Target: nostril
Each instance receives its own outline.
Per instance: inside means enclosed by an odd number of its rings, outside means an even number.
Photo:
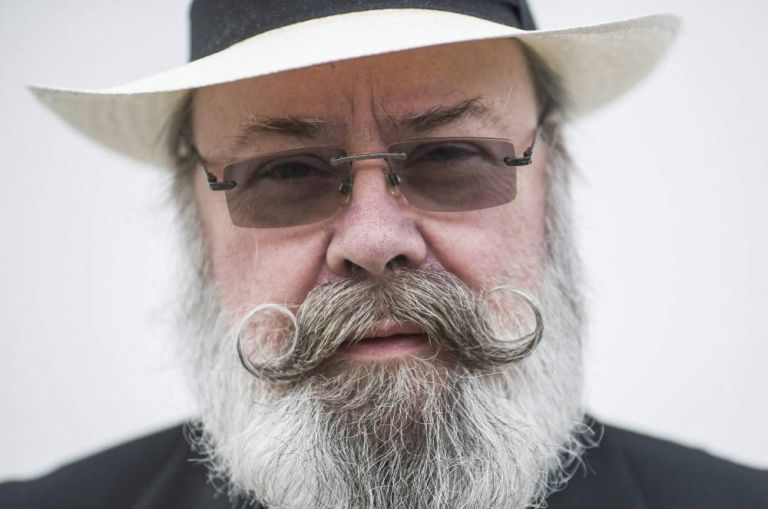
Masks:
[[[408,260],[405,255],[398,255],[387,262],[386,267],[391,270],[394,270],[398,268],[407,266]]]
[[[363,271],[362,267],[346,258],[344,261],[344,266],[345,272],[349,275],[354,275],[359,273]]]

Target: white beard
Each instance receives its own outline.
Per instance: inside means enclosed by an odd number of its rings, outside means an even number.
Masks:
[[[208,461],[212,477],[224,481],[231,496],[245,496],[271,507],[298,509],[313,507],[346,508],[527,508],[541,504],[552,490],[562,486],[584,446],[581,341],[582,323],[576,254],[571,243],[565,186],[553,184],[548,214],[549,256],[542,265],[536,294],[546,326],[543,339],[531,356],[489,376],[475,377],[458,368],[447,374],[428,362],[403,362],[395,367],[361,367],[348,372],[338,384],[309,383],[277,396],[268,383],[254,378],[242,368],[237,357],[231,328],[222,318],[210,279],[205,274],[193,283],[193,301],[186,307],[186,341],[182,350],[191,355],[191,375],[200,405],[202,429],[196,444]],[[363,380],[377,404],[339,407],[337,403],[356,400],[353,380]]]

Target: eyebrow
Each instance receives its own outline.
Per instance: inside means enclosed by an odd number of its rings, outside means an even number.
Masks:
[[[252,117],[243,122],[240,132],[232,137],[231,144],[236,151],[252,144],[254,139],[266,135],[274,135],[290,137],[301,139],[315,139],[328,132],[334,126],[330,122],[320,119],[299,116],[269,117]]]
[[[424,112],[416,113],[407,113],[398,117],[389,114],[389,117],[395,122],[414,132],[419,133],[427,132],[467,117],[486,120],[491,110],[483,103],[483,97],[477,96],[465,100],[457,104],[446,106],[436,106]]]

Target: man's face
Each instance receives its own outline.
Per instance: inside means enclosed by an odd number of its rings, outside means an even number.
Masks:
[[[385,185],[383,158],[354,161],[352,198],[324,220],[298,226],[265,229],[233,227],[223,193],[211,192],[198,173],[192,182],[203,235],[194,227],[188,252],[204,251],[207,263],[191,272],[195,289],[186,309],[188,340],[183,347],[191,354],[204,431],[200,443],[215,473],[221,475],[234,493],[251,495],[270,505],[282,507],[528,507],[547,494],[562,477],[568,459],[578,458],[581,445],[574,431],[581,424],[580,314],[575,253],[571,245],[566,182],[567,160],[560,146],[550,147],[540,139],[534,163],[518,169],[516,200],[493,208],[456,212],[418,210]],[[536,99],[523,52],[514,42],[502,40],[431,48],[330,64],[202,89],[195,93],[193,115],[194,141],[209,169],[222,179],[221,170],[227,163],[272,152],[323,146],[344,147],[349,154],[383,152],[394,142],[427,137],[486,137],[512,140],[519,154],[532,143],[537,124]],[[265,302],[297,309],[298,331],[285,368],[271,371],[291,377],[252,376],[238,364],[233,332],[242,316]],[[515,362],[492,356],[515,347],[515,322],[494,321],[506,305],[491,310],[480,297],[502,284],[532,293],[540,303],[545,325],[545,336],[529,358]],[[265,334],[251,334],[257,344],[290,344],[289,336],[269,322]],[[350,334],[365,341],[347,343]]]
[[[329,64],[206,88],[196,92],[193,118],[196,146],[212,168],[221,168],[225,163],[265,153],[305,147],[344,146],[350,154],[385,151],[392,142],[414,138],[464,136],[511,139],[520,152],[531,144],[537,121],[536,100],[522,51],[512,40],[494,40],[423,49]],[[382,158],[354,163],[354,185],[350,202],[321,222],[296,227],[263,229],[242,228],[231,225],[223,193],[209,192],[202,177],[194,182],[217,291],[225,309],[235,315],[263,301],[298,305],[313,287],[362,271],[373,279],[385,276],[393,264],[448,271],[476,290],[502,281],[526,288],[533,287],[544,238],[544,168],[546,157],[544,144],[540,144],[535,163],[518,170],[517,198],[510,204],[465,212],[434,212],[419,210],[389,192],[382,173],[387,164]],[[312,136],[296,136],[288,121],[247,135],[253,121],[298,118],[322,121],[331,127]],[[464,105],[463,111],[439,114]],[[400,355],[395,349],[385,355]]]

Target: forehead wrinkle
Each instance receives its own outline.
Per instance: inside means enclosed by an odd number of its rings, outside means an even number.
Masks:
[[[352,145],[359,142],[367,144],[377,139],[377,135],[381,132],[374,106],[377,94],[376,85],[376,79],[366,70],[355,73],[350,77],[348,84],[343,95],[349,109],[347,116],[348,124],[347,142]]]
[[[386,132],[386,126],[382,122],[381,115],[377,114],[376,101],[376,93],[370,95],[370,109],[373,113],[373,122],[378,133],[383,134]],[[384,99],[381,99],[379,102],[380,107],[385,111],[383,105]]]

